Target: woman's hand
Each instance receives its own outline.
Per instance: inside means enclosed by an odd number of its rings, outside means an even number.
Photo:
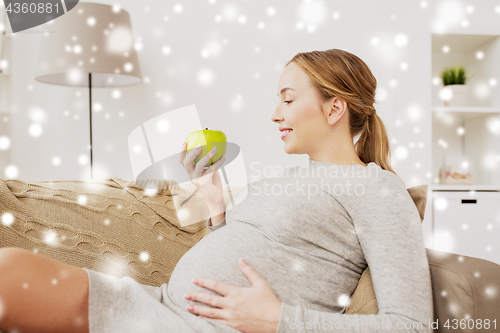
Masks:
[[[275,333],[277,328],[281,309],[281,303],[277,298],[267,282],[250,266],[242,259],[240,261],[240,269],[250,282],[252,286],[248,288],[242,288],[220,282],[212,279],[201,277],[194,280],[194,284],[198,279],[197,285],[214,291],[224,296],[223,297],[202,292],[190,292],[185,295],[186,299],[203,303],[213,306],[215,308],[193,304],[188,305],[188,311],[205,318],[212,319],[225,324],[238,330],[244,333]],[[191,306],[193,310],[189,310]]]
[[[191,181],[200,191],[209,204],[214,205],[224,202],[222,184],[220,176],[217,170],[224,162],[225,158],[224,156],[205,170],[204,167],[216,153],[216,151],[209,152],[194,165],[193,162],[196,157],[201,151],[201,146],[193,149],[186,155],[186,149],[187,145],[185,141],[181,145],[181,153],[179,163],[185,167]]]

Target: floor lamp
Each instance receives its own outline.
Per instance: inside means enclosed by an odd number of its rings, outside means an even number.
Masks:
[[[88,87],[89,91],[90,150],[91,179],[93,179],[92,109],[92,87],[113,87],[137,84],[142,82],[138,57],[134,47],[134,41],[129,13],[122,9],[103,4],[79,2],[74,9],[64,15],[59,17],[46,27],[47,31],[41,37],[36,77],[37,81],[52,84],[81,87]]]

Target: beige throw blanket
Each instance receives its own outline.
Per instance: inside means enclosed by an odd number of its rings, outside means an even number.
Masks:
[[[208,233],[205,223],[210,214],[204,199],[194,185],[189,184],[181,188],[175,181],[145,181],[137,183],[113,177],[104,180],[86,181],[46,181],[28,182],[16,179],[8,180],[0,179],[0,215],[3,223],[0,223],[0,247],[21,247],[78,267],[83,267],[119,277],[130,276],[140,283],[158,286],[168,281],[177,262],[187,251]],[[199,222],[182,226],[176,213],[179,207],[185,208]],[[229,199],[227,191],[225,191],[226,204]]]

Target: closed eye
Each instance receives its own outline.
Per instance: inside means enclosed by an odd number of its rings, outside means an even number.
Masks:
[[[284,103],[288,104],[292,102],[293,101],[284,101]]]

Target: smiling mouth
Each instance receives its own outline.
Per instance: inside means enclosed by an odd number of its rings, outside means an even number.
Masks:
[[[281,137],[281,139],[283,139],[293,132],[293,130],[289,131],[284,131],[284,132]]]

